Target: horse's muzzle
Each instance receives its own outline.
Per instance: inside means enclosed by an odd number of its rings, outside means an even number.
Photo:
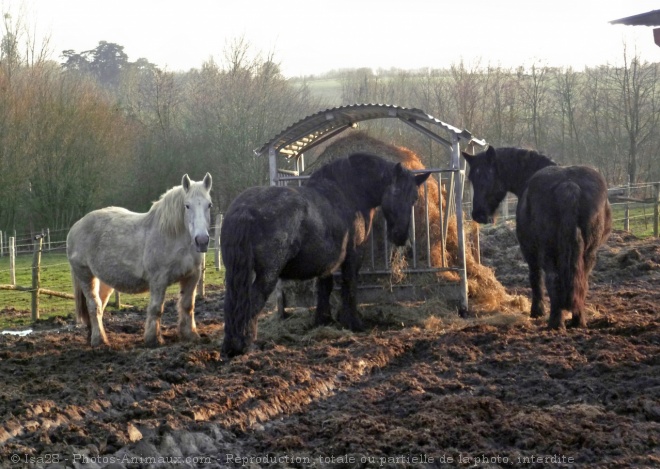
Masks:
[[[399,247],[404,246],[407,244],[409,238],[409,234],[408,230],[403,231],[399,230],[388,230],[388,237],[390,242]]]
[[[472,219],[478,223],[483,224],[488,224],[493,223],[494,219],[492,216],[488,216],[485,212],[477,212],[473,211],[472,214]]]
[[[207,235],[197,235],[194,239],[197,252],[207,252],[208,250],[209,240],[209,236]]]

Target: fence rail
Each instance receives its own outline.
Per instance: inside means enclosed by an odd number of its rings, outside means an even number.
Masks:
[[[32,279],[31,286],[22,286],[16,284],[15,273],[15,242],[13,237],[10,238],[10,272],[10,284],[6,285],[0,285],[0,290],[11,290],[27,292],[31,293],[31,316],[33,321],[39,320],[39,305],[40,295],[45,294],[59,297],[67,299],[74,299],[72,294],[66,293],[44,288],[41,288],[41,256],[43,248],[43,237],[39,236],[35,240],[33,247],[34,251],[32,263],[31,274]]]

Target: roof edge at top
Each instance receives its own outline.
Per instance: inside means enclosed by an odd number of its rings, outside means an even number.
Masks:
[[[613,20],[608,22],[611,24],[618,24],[638,26],[660,26],[660,10],[652,10],[652,11]]]

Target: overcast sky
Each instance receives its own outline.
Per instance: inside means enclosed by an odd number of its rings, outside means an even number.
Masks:
[[[635,47],[642,59],[651,62],[660,61],[660,47],[654,45],[652,28],[608,24],[611,20],[660,8],[660,1],[630,0],[325,0],[0,0],[4,12],[9,11],[14,18],[21,13],[38,37],[49,36],[53,59],[60,61],[61,50],[72,49],[78,52],[95,48],[101,40],[122,45],[131,62],[143,57],[170,72],[198,68],[211,57],[221,64],[224,51],[234,39],[244,37],[254,53],[273,54],[287,76],[317,74],[336,69],[361,67],[415,69],[423,67],[445,68],[461,60],[469,64],[516,66],[538,62],[553,66],[571,66],[579,70],[586,66],[620,63],[624,40],[631,52]]]

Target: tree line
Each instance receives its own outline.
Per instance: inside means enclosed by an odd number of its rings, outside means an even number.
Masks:
[[[289,84],[272,57],[252,54],[246,41],[238,40],[228,48],[223,64],[209,61],[186,73],[175,73],[160,69],[144,59],[131,62],[121,46],[103,41],[93,51],[64,51],[62,63],[44,60],[29,63],[19,54],[11,55],[0,43],[0,229],[24,232],[48,227],[54,230],[66,228],[90,210],[109,205],[123,206],[136,211],[146,211],[154,200],[168,188],[180,183],[183,173],[199,180],[208,170],[214,176],[214,203],[223,209],[245,187],[264,183],[267,179],[267,161],[254,155],[253,151],[291,122],[318,110],[319,104],[304,88]]]
[[[536,63],[515,68],[467,66],[463,63],[454,64],[448,69],[430,69],[414,71],[392,71],[375,73],[369,68],[334,73],[341,84],[342,101],[347,102],[384,102],[416,107],[456,127],[469,129],[477,138],[484,138],[494,146],[513,146],[534,149],[551,157],[561,164],[584,164],[594,166],[602,172],[611,186],[660,180],[660,99],[659,64],[644,62],[639,56],[629,53],[624,45],[621,65],[604,65],[579,71],[569,68],[555,68]],[[438,154],[431,144],[411,141],[408,146],[427,156]],[[384,138],[393,131],[386,125],[376,125],[376,131]]]
[[[250,43],[241,37],[228,46],[221,61],[208,60],[197,69],[176,73],[161,69],[143,58],[131,62],[121,45],[102,41],[91,51],[63,51],[59,64],[30,49],[20,48],[19,34],[6,28],[0,47],[0,230],[65,229],[88,211],[112,204],[143,212],[165,190],[179,183],[184,172],[199,180],[208,170],[214,177],[213,201],[221,212],[246,187],[267,183],[267,158],[254,156],[253,150],[299,119],[329,107],[347,104],[377,102],[420,108],[446,122],[467,129],[496,146],[512,145],[538,149],[563,164],[589,164],[598,168],[612,185],[659,179],[658,138],[657,66],[626,55],[624,66],[603,66],[582,71],[552,68],[537,64],[513,69],[473,66],[458,63],[446,69],[376,71],[365,69],[337,71],[325,77],[337,83],[336,98],[314,92],[313,79],[286,79],[273,55],[252,52]],[[429,167],[442,159],[444,150],[413,133],[394,128],[390,122],[374,122],[366,125],[376,137],[417,150]]]

